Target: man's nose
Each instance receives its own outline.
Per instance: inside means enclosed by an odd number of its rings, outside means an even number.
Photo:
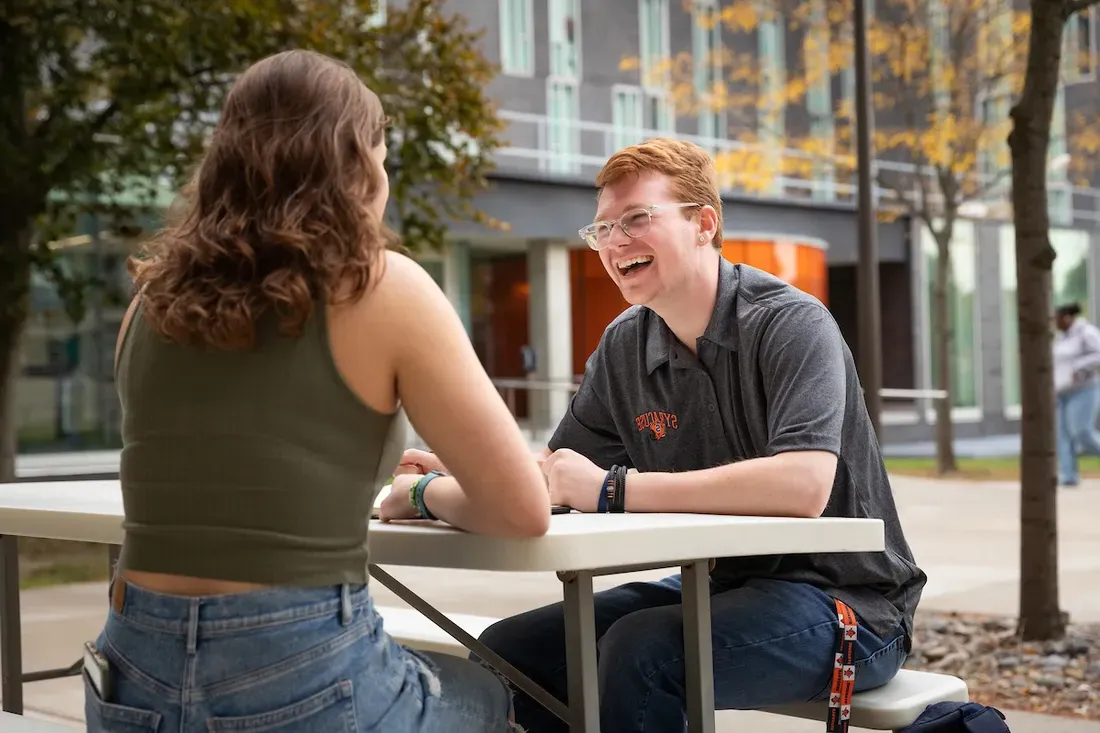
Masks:
[[[608,247],[613,248],[621,247],[630,243],[631,239],[623,230],[621,224],[615,224],[612,228],[608,237]]]

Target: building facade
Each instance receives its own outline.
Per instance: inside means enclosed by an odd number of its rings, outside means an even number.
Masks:
[[[784,152],[782,130],[799,125],[827,138],[842,124],[833,113],[851,102],[855,79],[850,65],[826,76],[793,105],[778,101],[788,73],[812,46],[790,29],[782,16],[759,21],[751,33],[731,34],[723,23],[699,22],[723,10],[718,0],[448,0],[447,7],[483,31],[483,53],[501,69],[489,91],[508,126],[489,190],[479,197],[478,208],[509,225],[507,232],[456,222],[445,249],[421,258],[456,307],[491,377],[541,383],[529,389],[507,387],[519,417],[541,438],[567,408],[570,391],[606,324],[625,306],[596,257],[576,235],[595,212],[593,177],[614,150],[649,137],[668,134],[692,140],[718,155],[745,148],[732,132],[734,125],[754,124],[755,166],[778,171]],[[853,351],[858,353],[856,288],[857,232],[854,182],[827,163],[816,162],[751,185],[733,175],[723,192],[725,257],[766,268],[819,296],[832,311]],[[959,437],[1013,433],[1018,430],[1020,373],[1016,348],[1013,231],[1002,204],[969,208],[951,243],[951,317],[956,336],[952,352],[954,413]],[[1051,196],[1057,301],[1081,300],[1092,317],[1100,317],[1094,292],[1100,271],[1100,178],[1071,182],[1067,160],[1090,152],[1075,149],[1067,131],[1077,119],[1100,119],[1100,83],[1097,79],[1098,8],[1073,19],[1066,35],[1065,80],[1056,102]],[[93,334],[110,333],[122,312],[106,303],[72,335],[57,316],[58,306],[43,285],[30,326],[16,410],[25,435],[88,433],[88,425],[110,425],[109,353]],[[902,215],[878,225],[884,388],[915,390],[932,388],[931,280],[937,249],[924,226]],[[679,110],[659,61],[685,56],[694,59],[691,83],[702,98],[730,73],[729,65],[748,57],[758,70],[761,95],[757,109]],[[928,401],[887,401],[883,438],[886,443],[930,439],[932,415]],[[120,276],[117,244],[97,240],[99,263]]]
[[[701,60],[755,56],[763,87],[783,85],[787,66],[795,67],[806,45],[779,16],[759,22],[753,33],[730,34],[722,23],[699,22],[722,5],[708,0],[684,3],[667,0],[495,0],[450,0],[483,34],[484,53],[501,68],[490,91],[508,124],[508,146],[498,152],[494,185],[480,203],[489,214],[511,224],[506,236],[460,227],[437,265],[443,285],[464,318],[491,374],[505,378],[524,374],[519,351],[524,344],[535,347],[538,379],[559,383],[578,376],[603,327],[622,305],[594,256],[575,235],[594,213],[593,177],[611,153],[627,144],[657,135],[676,135],[718,152],[738,146],[729,109],[678,115],[668,83],[652,84],[654,59],[695,58],[693,73],[700,90],[712,85],[730,71]],[[960,438],[1018,432],[1020,379],[1015,320],[1014,232],[1002,201],[966,208],[951,243],[950,311],[956,337],[952,354],[954,418]],[[823,295],[853,350],[858,352],[856,288],[857,237],[854,186],[826,164],[753,186],[732,184],[723,192],[725,237],[730,242],[756,242],[756,259],[744,259],[745,248],[725,247],[727,257],[760,265],[790,279],[811,275],[813,266],[786,266],[794,243],[814,243],[825,256]],[[1081,300],[1092,317],[1100,317],[1093,293],[1100,265],[1094,253],[1100,242],[1100,181],[1094,169],[1088,181],[1070,181],[1068,156],[1091,154],[1075,148],[1068,131],[1075,119],[1100,119],[1100,83],[1097,79],[1097,7],[1073,19],[1067,29],[1063,82],[1056,101],[1052,147],[1051,191],[1056,301]],[[884,388],[932,389],[934,355],[930,316],[936,248],[928,231],[918,221],[902,216],[879,225]],[[767,151],[775,118],[787,125],[840,125],[829,112],[850,103],[855,77],[849,64],[796,103],[776,110],[774,100],[760,103],[756,141]],[[907,399],[886,402],[884,441],[928,440],[932,433],[931,402]],[[550,397],[549,421],[563,410],[567,393]]]

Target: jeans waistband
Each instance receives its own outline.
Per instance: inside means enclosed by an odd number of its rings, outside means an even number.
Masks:
[[[116,577],[112,582],[111,595],[113,611],[122,618],[149,628],[175,634],[203,634],[270,627],[318,617],[339,616],[345,625],[364,612],[374,612],[368,586],[363,584],[314,587],[277,587],[243,593],[206,596],[183,596],[161,593],[143,588]]]

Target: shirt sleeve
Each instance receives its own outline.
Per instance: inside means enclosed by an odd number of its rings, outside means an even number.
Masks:
[[[1080,331],[1080,354],[1073,359],[1073,370],[1094,370],[1100,367],[1100,329],[1090,323],[1082,323]]]
[[[845,342],[833,318],[823,307],[811,304],[788,306],[778,312],[763,334],[759,352],[759,362],[767,405],[767,422],[768,436],[765,455],[774,455],[789,451],[820,450],[839,455],[846,402]]]
[[[573,450],[585,456],[599,467],[609,470],[612,465],[628,465],[628,459],[626,449],[607,406],[600,393],[607,393],[606,384],[607,378],[600,362],[600,351],[599,347],[589,358],[581,384],[571,400],[569,407],[548,443],[550,450],[565,448]]]

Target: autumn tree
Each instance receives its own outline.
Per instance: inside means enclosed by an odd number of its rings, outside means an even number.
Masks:
[[[91,280],[70,274],[50,244],[59,233],[73,234],[73,222],[80,213],[95,211],[115,234],[130,235],[140,215],[155,223],[164,199],[188,175],[213,124],[222,99],[235,75],[262,57],[291,48],[310,48],[346,61],[380,94],[392,123],[389,134],[392,197],[398,228],[412,245],[439,243],[449,218],[482,218],[472,207],[472,196],[483,186],[500,127],[484,90],[494,71],[478,52],[479,34],[470,31],[461,16],[445,13],[443,0],[411,0],[386,12],[375,0],[223,0],[98,0],[0,0],[0,469],[0,481],[12,479],[15,443],[12,407],[21,332],[28,316],[31,271],[37,267],[54,279],[75,317],[80,318],[81,296]]]
[[[1059,639],[1065,632],[1065,617],[1059,608],[1055,407],[1050,320],[1052,293],[1051,271],[1055,253],[1051,244],[1047,178],[1053,111],[1060,80],[1063,43],[1067,22],[1077,13],[1084,12],[1098,0],[1030,0],[1031,24],[1022,92],[1011,110],[1011,195],[1015,230],[1019,364],[1024,378],[1021,387],[1021,574],[1019,608],[1020,633],[1028,640]]]
[[[951,413],[956,398],[951,356],[956,348],[950,296],[953,286],[950,246],[960,214],[969,202],[982,202],[1007,186],[1008,107],[1021,75],[1027,16],[985,0],[877,0],[869,31],[875,126],[874,143],[881,212],[887,216],[908,215],[920,221],[935,242],[931,323],[934,383],[948,398],[936,401],[936,439],[939,473],[956,471]],[[725,44],[704,58],[692,49],[663,60],[627,58],[623,67],[641,67],[647,86],[665,85],[678,116],[722,114],[730,143],[714,151],[724,186],[765,194],[855,199],[852,0],[736,0],[719,4],[687,0],[684,4],[703,33],[720,26]],[[799,63],[772,66],[763,46],[793,42],[801,48]]]

